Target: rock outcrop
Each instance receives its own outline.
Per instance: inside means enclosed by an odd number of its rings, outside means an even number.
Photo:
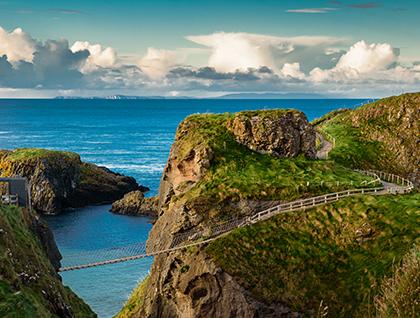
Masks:
[[[157,217],[158,213],[158,197],[145,198],[142,191],[137,190],[127,193],[122,199],[118,200],[113,203],[110,211],[114,213],[126,215],[133,215],[137,216],[144,215],[148,216]]]
[[[134,190],[148,190],[138,185],[134,178],[115,173],[106,168],[97,166],[93,164],[82,162],[79,155],[68,152],[52,151],[40,149],[18,149],[13,151],[0,150],[0,176],[6,177],[13,176],[22,176],[28,178],[31,185],[31,194],[33,207],[39,212],[47,214],[56,214],[67,208],[75,208],[93,204],[110,203],[120,198],[125,194]]]
[[[255,151],[265,154],[269,154],[280,157],[293,157],[302,153],[308,157],[314,158],[316,153],[315,148],[315,139],[316,137],[314,129],[308,122],[304,114],[297,111],[284,111],[280,110],[275,112],[243,112],[236,114],[233,118],[228,121],[228,128],[235,136],[237,141],[242,144]]]
[[[277,111],[262,113],[264,119],[259,118],[258,113],[252,115],[251,133],[240,133],[243,122],[248,122],[242,113],[226,120],[201,122],[200,118],[190,117],[180,124],[161,181],[159,196],[159,215],[149,235],[148,250],[160,250],[171,246],[174,235],[191,229],[208,227],[213,213],[224,212],[205,199],[189,195],[209,172],[216,157],[217,147],[205,134],[212,134],[212,129],[219,129],[221,135],[233,133],[240,143],[246,143],[251,149],[279,156],[293,157],[300,153],[313,157],[315,149],[315,134],[302,114],[294,111],[280,111],[280,117]],[[205,252],[203,246],[155,257],[150,276],[142,290],[141,307],[131,309],[130,317],[227,317],[278,317],[285,314],[292,314],[291,310],[281,304],[266,304],[256,299],[247,291],[230,275],[222,270]],[[272,125],[268,134],[261,132],[263,122]],[[263,138],[271,138],[277,145],[271,146]],[[233,204],[228,209],[234,209]],[[212,127],[206,125],[217,125]]]

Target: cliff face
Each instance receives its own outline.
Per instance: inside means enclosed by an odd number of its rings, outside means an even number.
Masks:
[[[61,256],[56,246],[51,232],[38,216],[26,210],[11,206],[0,206],[0,317],[92,317],[96,316],[84,302],[80,299],[68,288],[63,286],[56,270],[60,265]]]
[[[229,148],[229,143],[235,144],[235,133],[240,131],[241,141],[252,149],[259,150],[265,147],[258,137],[260,127],[254,127],[252,134],[247,134],[240,128],[242,117],[207,117],[199,118],[191,117],[180,124],[161,182],[159,197],[159,216],[149,236],[148,247],[158,249],[170,247],[174,234],[197,227],[206,227],[215,215],[223,212],[223,208],[232,210],[236,208],[225,200],[190,194],[200,190],[200,185],[215,165],[215,160]],[[141,307],[135,309],[129,316],[138,317],[255,317],[257,312],[265,313],[265,317],[283,312],[290,313],[288,308],[279,304],[273,308],[256,300],[227,273],[220,268],[200,247],[156,257],[148,280],[143,288]],[[278,113],[272,111],[273,120],[263,120],[268,125],[272,125],[270,131],[274,139],[279,141],[274,148],[270,148],[267,152],[284,156],[295,156],[300,153],[312,156],[314,149],[315,133],[308,125],[302,114],[297,116],[295,111],[281,111],[281,125],[277,118]],[[256,113],[252,115],[252,121],[260,123],[260,117]],[[269,114],[264,114],[264,118],[270,118]],[[307,141],[302,142],[302,134]],[[248,150],[252,157],[254,152]],[[283,132],[291,130],[290,134]],[[280,133],[276,130],[281,127]],[[238,144],[239,149],[244,149]]]
[[[81,161],[79,155],[67,152],[51,151],[39,149],[19,149],[12,151],[0,151],[0,175],[4,177],[13,176],[20,176],[27,177],[31,185],[32,204],[35,209],[43,213],[52,214],[58,213],[69,207],[79,207],[91,204],[110,203],[120,198],[126,193],[134,190],[141,189],[133,178],[124,176],[113,172],[105,168]]]

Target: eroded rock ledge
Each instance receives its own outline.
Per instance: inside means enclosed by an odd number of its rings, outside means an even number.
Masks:
[[[156,197],[145,198],[142,191],[137,190],[127,193],[122,199],[118,200],[113,203],[110,211],[114,213],[126,215],[133,215],[137,216],[144,215],[148,216],[157,217],[158,211],[158,198]]]

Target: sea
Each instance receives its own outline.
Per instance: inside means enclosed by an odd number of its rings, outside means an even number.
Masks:
[[[0,149],[11,149],[27,147],[44,148],[77,152],[83,160],[107,167],[114,171],[134,177],[138,183],[150,188],[148,196],[157,195],[160,180],[178,124],[188,115],[200,113],[220,113],[262,109],[291,108],[303,111],[310,121],[332,110],[340,108],[353,108],[364,103],[369,99],[293,99],[271,100],[267,99],[255,100],[246,99],[238,100],[210,99],[143,99],[129,100],[83,99],[2,99],[0,103]],[[97,249],[110,248],[145,241],[152,226],[148,217],[139,217],[116,215],[109,212],[110,205],[92,206],[66,212],[56,216],[45,217],[54,234],[56,241],[64,260],[71,255]],[[101,318],[113,317],[123,306],[134,287],[146,277],[154,259],[148,258],[123,263],[62,273],[63,282],[79,295]]]

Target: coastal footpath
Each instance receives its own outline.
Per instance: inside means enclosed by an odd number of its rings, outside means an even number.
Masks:
[[[76,208],[89,205],[108,204],[120,199],[129,192],[134,191],[146,192],[148,188],[137,184],[134,178],[122,175],[105,168],[90,163],[82,162],[79,155],[72,152],[22,148],[14,150],[0,150],[0,177],[8,177],[19,176],[27,178],[31,187],[32,206],[38,212],[46,214],[57,214],[68,208]]]
[[[409,250],[418,245],[418,193],[399,196],[368,196],[349,198],[337,202],[298,213],[283,214],[261,223],[236,230],[206,246],[190,248],[155,257],[150,276],[134,291],[119,317],[293,317],[323,315],[335,317],[365,317],[384,310],[392,312],[394,304],[383,291],[388,278],[401,272],[395,266],[407,255],[419,255]],[[419,94],[410,94],[377,102],[352,111],[345,111],[328,115],[310,125],[302,113],[290,110],[247,112],[235,114],[190,116],[180,124],[162,179],[159,196],[159,216],[151,232],[148,242],[150,250],[169,248],[175,235],[194,229],[204,230],[213,224],[235,216],[242,217],[279,203],[365,185],[368,180],[352,168],[375,168],[391,172],[400,172],[416,180],[418,173],[412,165],[392,167],[393,160],[411,160],[408,155],[418,130]],[[336,139],[328,160],[315,160],[315,127]],[[407,303],[407,314],[413,309],[414,297],[409,288],[401,290]],[[401,148],[390,161],[383,160],[383,153],[391,153],[399,143]],[[417,284],[419,277],[414,274],[410,282]],[[337,120],[343,126],[337,127]]]

